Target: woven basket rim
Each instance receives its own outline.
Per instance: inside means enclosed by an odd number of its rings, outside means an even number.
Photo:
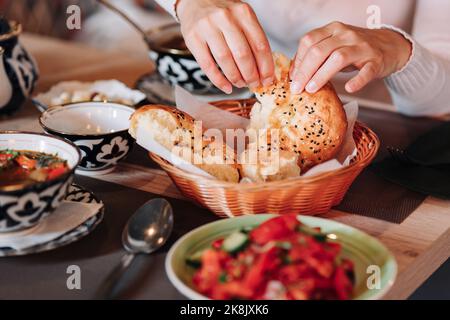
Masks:
[[[150,152],[148,153],[151,159],[158,163],[165,170],[178,175],[182,175],[185,178],[191,180],[195,180],[197,184],[214,184],[214,187],[227,188],[253,189],[270,188],[277,187],[281,188],[286,185],[293,184],[309,184],[318,181],[345,174],[350,171],[365,167],[376,155],[380,146],[380,141],[378,137],[368,126],[361,122],[355,121],[354,132],[358,126],[363,130],[366,130],[367,135],[371,136],[372,142],[371,152],[368,152],[363,159],[355,161],[347,166],[335,170],[323,172],[309,177],[300,176],[282,180],[263,182],[239,183],[223,181],[210,178],[188,172],[175,166],[157,155]]]

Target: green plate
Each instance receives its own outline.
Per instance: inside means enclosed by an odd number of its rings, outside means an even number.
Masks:
[[[376,239],[352,227],[331,220],[309,216],[299,216],[300,221],[309,227],[320,227],[324,233],[335,235],[337,241],[342,244],[342,256],[354,262],[356,279],[354,290],[354,299],[368,299],[372,300],[379,299],[388,291],[393,284],[397,273],[397,264],[394,257],[385,246]],[[209,299],[195,291],[191,281],[195,269],[188,266],[185,262],[186,257],[197,251],[207,247],[216,239],[227,235],[244,227],[256,226],[275,215],[267,214],[261,215],[259,214],[221,220],[201,226],[186,234],[175,243],[167,255],[165,263],[166,271],[171,282],[183,295],[191,299]],[[378,279],[375,283],[372,279]]]

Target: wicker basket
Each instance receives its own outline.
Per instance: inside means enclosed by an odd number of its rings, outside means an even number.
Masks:
[[[311,215],[326,213],[334,206],[340,203],[349,187],[358,175],[374,158],[379,148],[379,140],[374,132],[361,123],[356,121],[353,134],[358,150],[357,154],[349,166],[333,171],[323,173],[309,177],[302,177],[272,182],[241,184],[213,180],[194,174],[188,173],[174,166],[157,155],[150,153],[150,157],[164,169],[184,195],[212,211],[219,216],[238,216],[246,214],[273,213],[296,213]],[[215,106],[247,118],[255,100],[249,99],[247,100],[236,100],[213,102]]]

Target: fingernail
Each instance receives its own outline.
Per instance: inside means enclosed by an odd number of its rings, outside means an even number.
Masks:
[[[244,81],[240,80],[239,81],[235,83],[235,86],[239,88],[242,88],[246,86],[244,85],[246,85]]]
[[[227,94],[231,94],[232,92],[232,86],[230,85],[226,85],[222,87],[222,91],[223,91]]]
[[[251,83],[249,85],[250,90],[251,89],[255,89],[259,87],[260,85],[259,81],[256,81]]]
[[[305,90],[310,93],[314,93],[316,92],[318,88],[317,89],[317,84],[313,81],[311,81],[306,85]]]
[[[293,81],[290,85],[290,89],[292,93],[296,93],[294,94],[300,93],[301,87],[300,88],[300,83],[296,82]]]
[[[273,84],[273,79],[269,77],[269,78],[262,79],[264,80],[262,82],[265,87],[270,86]]]

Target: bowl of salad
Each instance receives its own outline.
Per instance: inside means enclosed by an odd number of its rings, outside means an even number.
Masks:
[[[174,244],[166,258],[166,271],[171,282],[185,297],[192,299],[212,299],[223,300],[234,299],[257,300],[316,300],[379,299],[387,292],[394,282],[397,271],[397,265],[394,257],[384,245],[374,238],[356,229],[331,220],[308,216],[264,214],[266,215],[245,216],[217,221],[198,228],[185,235]]]
[[[78,148],[72,143],[60,138],[38,133],[11,131],[2,131],[0,135],[0,233],[18,231],[32,227],[36,225],[55,210],[64,198],[73,179],[74,171],[81,159],[81,154]]]

